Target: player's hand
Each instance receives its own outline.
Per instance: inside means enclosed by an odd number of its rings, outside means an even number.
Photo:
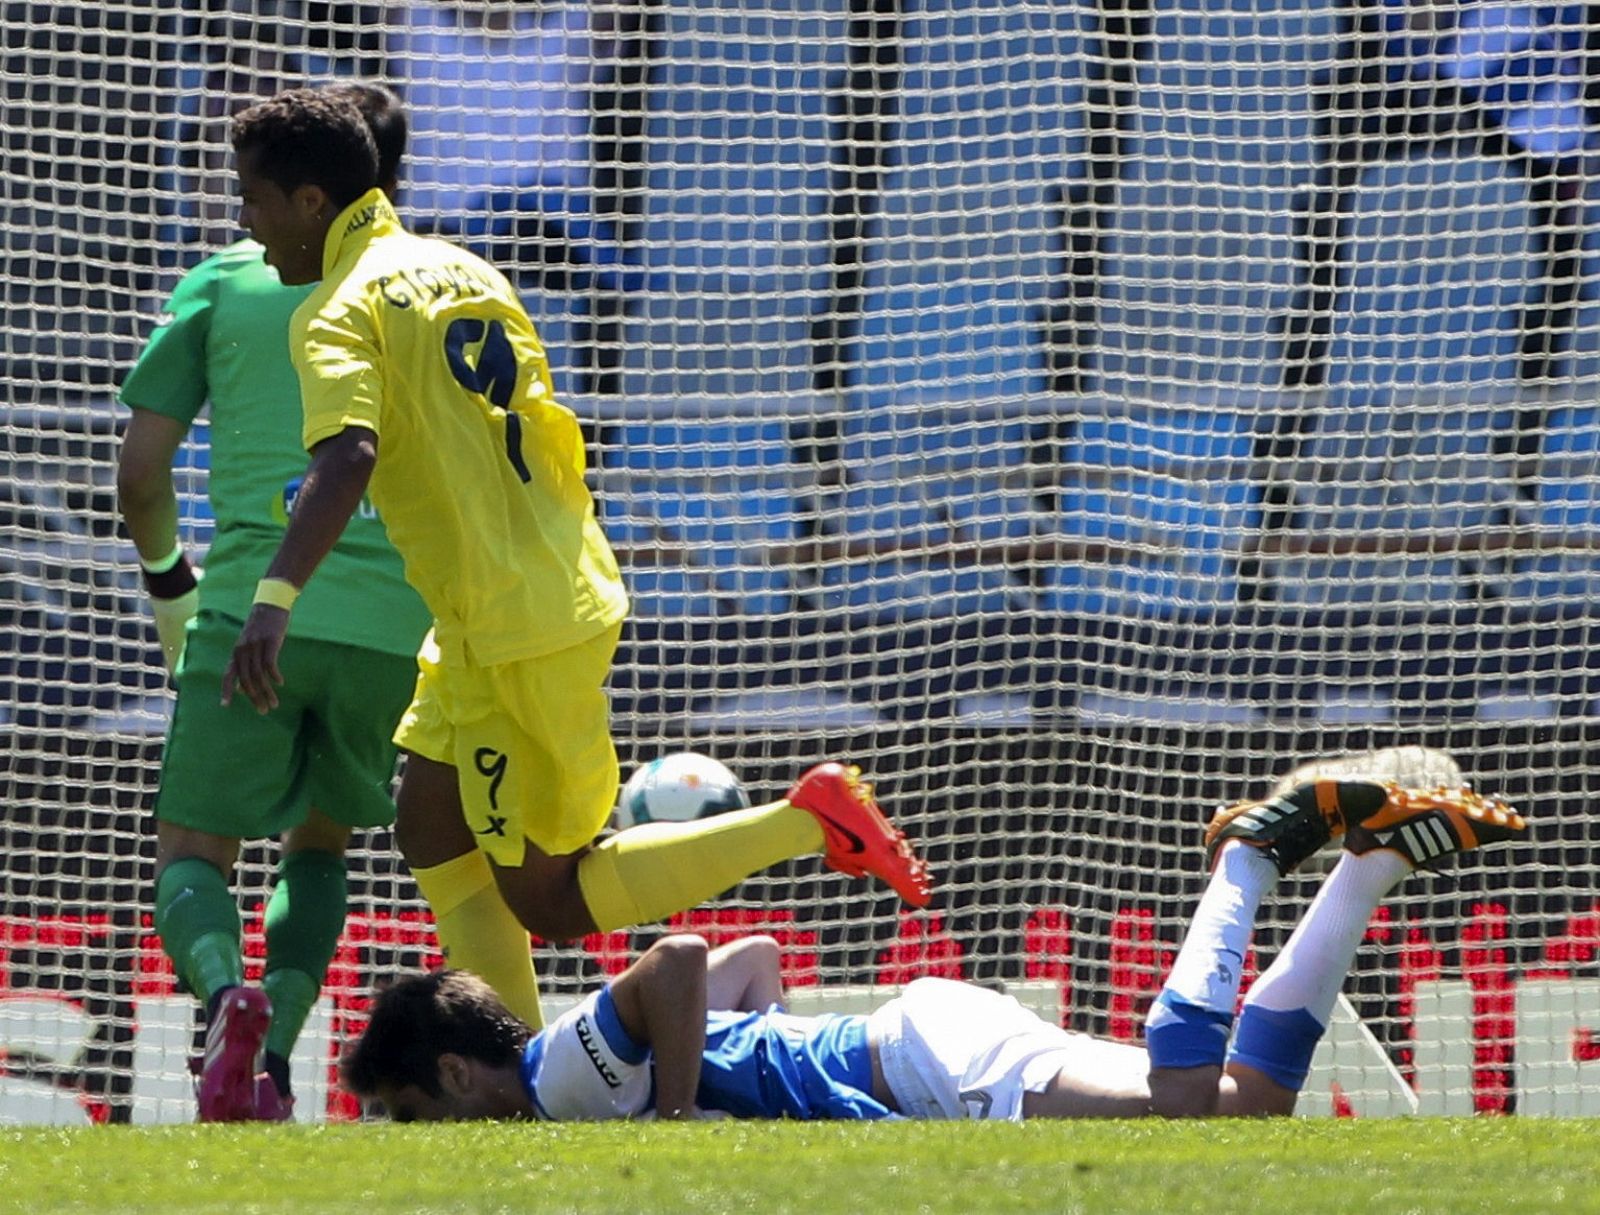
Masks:
[[[279,705],[275,687],[285,683],[277,664],[287,631],[290,613],[285,609],[258,602],[253,606],[237,641],[222,681],[222,704],[229,705],[236,689],[244,694],[262,715]]]
[[[166,599],[151,597],[152,614],[168,674],[174,674],[186,642],[188,624],[198,612],[200,601],[199,587],[195,586],[177,597]],[[197,580],[202,571],[195,569]]]
[[[179,546],[170,559],[158,564],[164,566],[159,572],[152,572],[149,566],[141,560],[141,575],[151,603],[152,614],[167,671],[174,675],[185,645],[188,623],[198,613],[200,601],[199,586],[204,570],[191,564]]]

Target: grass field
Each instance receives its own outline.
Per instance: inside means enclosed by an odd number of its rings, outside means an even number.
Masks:
[[[880,1124],[519,1125],[121,1128],[0,1130],[0,1212],[111,1212],[128,1215],[311,1213],[538,1212],[794,1212],[798,1215],[1017,1212],[1153,1213],[1277,1211],[1292,1215],[1359,1212],[1368,1215],[1600,1212],[1600,1122],[1499,1119],[1162,1123]]]

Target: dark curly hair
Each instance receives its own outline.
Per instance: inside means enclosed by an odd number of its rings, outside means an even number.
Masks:
[[[379,159],[377,177],[379,185],[390,185],[398,182],[400,165],[408,146],[409,124],[404,107],[398,96],[388,87],[369,81],[350,81],[327,86],[327,91],[351,100],[361,112],[374,136]]]
[[[261,174],[287,193],[307,183],[321,187],[338,207],[345,207],[378,184],[379,156],[373,134],[360,108],[349,96],[325,89],[291,89],[245,110],[232,119],[231,139],[235,153],[258,152],[257,166]]]
[[[533,1031],[506,1008],[487,983],[470,971],[444,970],[400,978],[376,995],[366,1031],[345,1053],[340,1068],[344,1087],[359,1097],[372,1097],[380,1086],[404,1087],[414,1086],[433,1098],[441,1095],[438,1065],[439,1056],[448,1052],[496,1066],[518,1063]]]

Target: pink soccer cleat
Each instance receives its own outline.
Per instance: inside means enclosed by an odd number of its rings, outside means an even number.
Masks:
[[[271,1019],[271,1002],[264,992],[254,988],[238,987],[228,990],[219,1002],[215,1015],[207,1029],[197,1088],[199,1122],[255,1121],[257,1104],[256,1074],[261,1070],[262,1047]]]
[[[271,1076],[263,1071],[254,1077],[254,1111],[252,1120],[264,1122],[293,1122],[294,1098],[280,1094]]]

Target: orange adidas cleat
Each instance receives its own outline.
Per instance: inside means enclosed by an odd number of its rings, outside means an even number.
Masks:
[[[911,907],[925,908],[932,898],[932,882],[926,862],[917,857],[903,832],[893,826],[875,803],[870,785],[861,780],[860,769],[831,761],[809,769],[790,789],[786,800],[811,814],[822,826],[825,839],[825,862],[834,870],[857,877],[870,873],[886,881]]]
[[[1357,856],[1381,847],[1394,850],[1416,867],[1426,867],[1451,854],[1527,836],[1528,826],[1523,817],[1505,803],[1464,787],[1441,787],[1426,790],[1387,785],[1387,802],[1374,813],[1349,823],[1344,848]]]
[[[1222,807],[1215,813],[1205,831],[1206,867],[1211,869],[1222,844],[1234,838],[1259,849],[1275,863],[1281,875],[1290,873],[1331,839],[1344,833],[1348,824],[1359,821],[1386,805],[1388,788],[1375,782],[1319,780],[1267,799]]]

